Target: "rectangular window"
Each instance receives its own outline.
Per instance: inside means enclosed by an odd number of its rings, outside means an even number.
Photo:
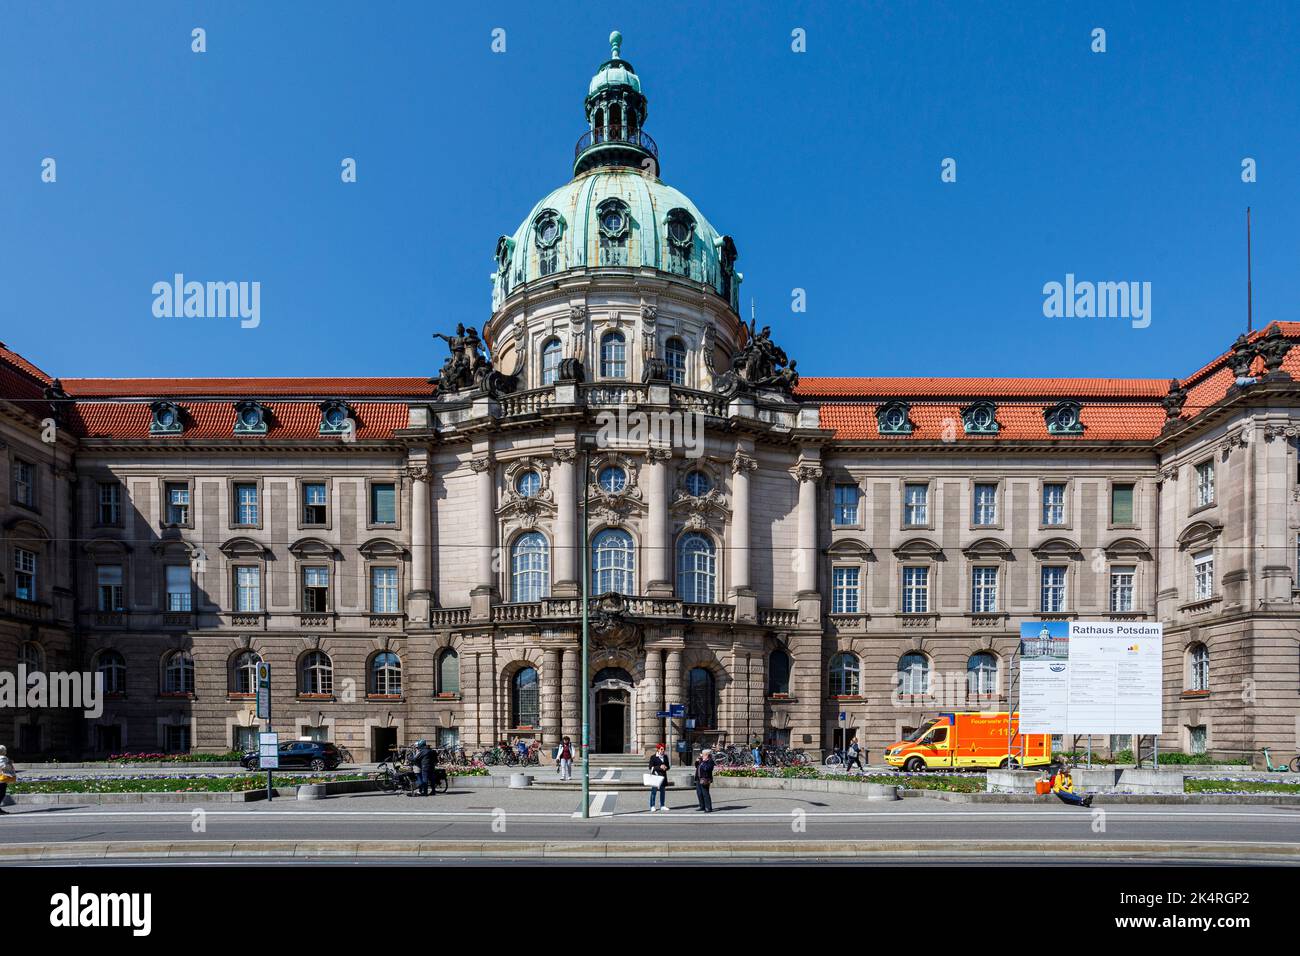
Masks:
[[[1199,600],[1208,599],[1213,596],[1214,580],[1214,559],[1212,551],[1208,550],[1194,555],[1194,599]]]
[[[989,526],[997,524],[997,484],[980,483],[974,486],[973,515],[973,524],[977,526]]]
[[[397,524],[396,499],[396,486],[392,483],[372,483],[370,494],[370,524],[375,525],[393,525]]]
[[[98,525],[116,526],[121,524],[121,485],[116,482],[98,484]]]
[[[1047,526],[1061,526],[1065,524],[1064,506],[1066,485],[1062,483],[1049,483],[1043,485],[1043,510],[1042,525]]]
[[[373,613],[397,613],[399,609],[398,602],[397,577],[397,569],[393,567],[373,567],[371,571],[371,609]]]
[[[859,495],[860,489],[856,484],[835,484],[834,489],[834,524],[838,526],[851,526],[858,524]]]
[[[15,503],[34,508],[35,504],[35,466],[23,460],[15,459],[13,471],[14,479],[14,499]]]
[[[998,608],[998,584],[997,567],[974,567],[972,571],[972,613],[989,613],[996,612]]]
[[[236,610],[242,612],[252,612],[261,610],[260,578],[260,567],[237,567],[236,572]]]
[[[1042,567],[1041,572],[1041,612],[1046,613],[1060,613],[1064,611],[1066,606],[1066,567]]]
[[[191,568],[186,565],[168,565],[166,571],[167,612],[190,612],[192,607]]]
[[[923,526],[928,524],[928,484],[906,484],[905,489],[904,514],[904,524],[910,526]]]
[[[1111,493],[1111,524],[1116,525],[1134,525],[1134,484],[1117,484],[1112,486]]]
[[[832,613],[860,613],[860,569],[856,567],[838,567],[833,569]]]
[[[327,497],[327,487],[325,483],[307,483],[302,486],[303,506],[302,524],[307,525],[326,525],[328,520]]]
[[[1132,739],[1131,735],[1110,735],[1109,744],[1110,753],[1113,755],[1121,751],[1131,750],[1132,746]]]
[[[118,611],[123,610],[123,568],[119,565],[100,565],[97,570],[98,610],[103,611]]]
[[[903,613],[928,613],[928,567],[905,567],[903,571]]]
[[[303,569],[303,611],[311,613],[322,613],[328,610],[329,571],[327,567],[308,567]]]
[[[1110,584],[1110,611],[1115,612],[1132,612],[1135,606],[1134,597],[1135,567],[1115,567],[1111,569]]]
[[[1188,727],[1189,747],[1190,753],[1194,755],[1205,754],[1207,747],[1207,729],[1205,725],[1198,725]]]
[[[234,490],[236,512],[235,525],[256,527],[259,522],[259,513],[258,490],[256,483],[235,483]]]
[[[188,753],[190,749],[190,727],[186,725],[170,725],[165,727],[165,752],[170,753]]]
[[[1204,507],[1215,503],[1215,485],[1214,464],[1212,460],[1208,460],[1197,465],[1195,469],[1196,475],[1196,495],[1197,507]]]
[[[14,548],[14,594],[19,600],[33,601],[37,600],[37,555],[33,552],[20,548]]]
[[[188,484],[168,482],[165,486],[165,490],[168,524],[185,526],[189,524],[190,506],[190,493]]]
[[[439,727],[437,730],[437,740],[439,749],[457,749],[460,745],[459,727]]]

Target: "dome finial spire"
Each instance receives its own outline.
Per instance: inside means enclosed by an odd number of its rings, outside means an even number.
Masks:
[[[609,37],[609,41],[611,48],[612,59],[619,59],[621,47],[623,40],[622,34],[617,30],[613,30]]]

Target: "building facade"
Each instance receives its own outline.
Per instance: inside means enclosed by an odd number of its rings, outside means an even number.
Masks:
[[[441,336],[449,353],[434,379],[54,379],[14,351],[0,347],[1,536],[0,670],[99,672],[108,696],[98,718],[42,708],[0,709],[0,736],[16,757],[246,747],[264,724],[254,715],[255,664],[271,664],[274,730],[335,740],[363,760],[420,737],[475,749],[504,740],[578,738],[585,696],[596,752],[643,752],[662,740],[746,744],[756,738],[821,750],[855,734],[875,753],[939,710],[1013,707],[1021,621],[1158,620],[1165,624],[1164,749],[1223,754],[1296,748],[1300,692],[1299,513],[1300,323],[1273,323],[1182,380],[801,378],[769,332],[741,320],[737,244],[659,176],[659,149],[644,129],[648,102],[615,34],[612,53],[590,82],[570,181],[544,197],[496,248],[491,320]],[[580,667],[583,574],[590,578],[590,661]],[[673,703],[685,706],[683,720],[658,717]],[[1098,750],[1133,742],[1095,739]]]

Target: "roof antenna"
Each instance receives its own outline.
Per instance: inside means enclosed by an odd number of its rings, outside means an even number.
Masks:
[[[1251,266],[1251,233],[1250,208],[1248,205],[1246,213],[1246,225],[1248,280],[1247,284],[1248,300],[1248,317],[1247,334],[1249,335],[1253,330],[1253,324]]]

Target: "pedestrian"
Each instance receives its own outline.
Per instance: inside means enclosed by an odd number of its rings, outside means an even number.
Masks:
[[[1051,788],[1061,801],[1069,804],[1086,808],[1090,807],[1093,799],[1092,794],[1082,797],[1074,791],[1073,782],[1068,766],[1062,766],[1053,779]]]
[[[3,806],[9,784],[16,783],[16,769],[12,761],[7,755],[7,748],[0,744],[0,814],[7,813]]]
[[[855,735],[851,740],[846,752],[846,756],[845,769],[846,773],[851,772],[855,765],[860,772],[864,769],[860,758],[861,748]]]
[[[665,744],[661,742],[657,745],[656,750],[649,760],[649,773],[659,778],[659,784],[650,788],[649,793],[649,811],[653,813],[656,809],[655,805],[656,793],[659,798],[659,809],[665,812],[669,809],[666,805],[666,793],[670,761],[667,756]]]
[[[755,768],[761,768],[763,764],[762,755],[762,747],[760,739],[756,737],[752,740],[751,749],[751,753]]]
[[[713,811],[710,792],[710,788],[713,780],[714,763],[711,750],[707,749],[701,753],[701,757],[696,761],[694,778],[698,804],[698,810],[708,813]]]
[[[417,771],[418,795],[422,797],[430,796],[432,792],[436,792],[436,779],[435,770],[437,763],[437,755],[435,751],[428,747],[426,739],[419,739],[416,745],[416,749],[411,759],[411,764]]]
[[[573,749],[571,738],[567,735],[562,738],[562,742],[557,754],[557,766],[561,780],[570,780],[572,775],[573,755]]]

